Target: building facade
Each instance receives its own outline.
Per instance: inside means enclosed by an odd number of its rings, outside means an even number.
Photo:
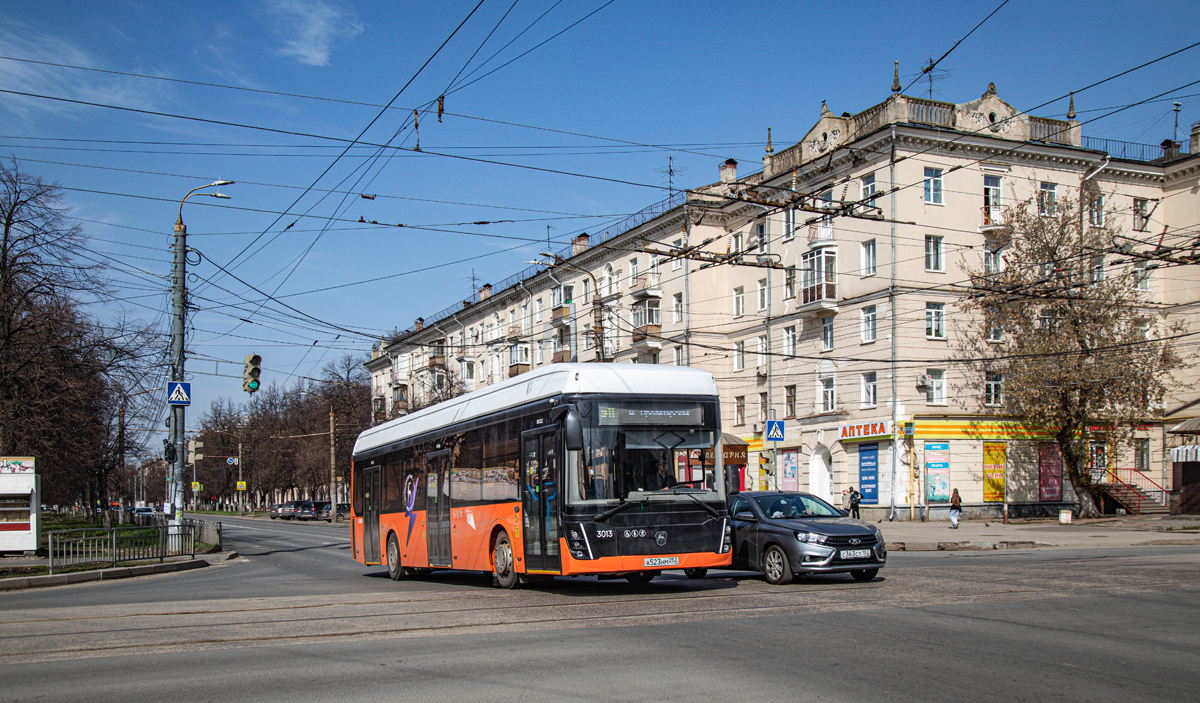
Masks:
[[[1113,223],[1143,249],[1163,233],[1194,232],[1200,220],[1200,124],[1187,143],[1150,146],[1085,138],[1072,106],[1066,121],[1026,115],[1004,102],[991,84],[979,99],[959,104],[903,96],[896,82],[888,99],[856,114],[836,115],[825,107],[802,141],[776,153],[769,140],[761,171],[740,177],[732,159],[719,166],[720,181],[671,196],[601,233],[580,236],[547,266],[527,269],[380,342],[367,365],[373,379],[376,422],[553,362],[598,360],[695,366],[713,372],[722,391],[722,429],[748,441],[749,453],[743,486],[805,489],[838,503],[843,490],[854,486],[864,494],[865,515],[944,513],[951,487],[978,513],[1051,514],[1074,500],[1046,433],[1004,413],[1003,378],[979,378],[955,360],[967,320],[956,308],[968,279],[963,267],[1003,266],[1004,208],[1028,199],[1051,208],[1056,198],[1076,198],[1087,178],[1094,221]],[[1177,394],[1166,402],[1167,420],[1149,421],[1137,434],[1132,455],[1097,452],[1097,468],[1129,466],[1154,485],[1172,489],[1166,426],[1188,416],[1194,370],[1180,371]],[[1195,263],[1160,267],[1152,258],[1114,260],[1110,265],[1142,266],[1137,284],[1164,317],[1195,318],[1200,282]],[[763,438],[770,419],[785,421],[781,437]]]

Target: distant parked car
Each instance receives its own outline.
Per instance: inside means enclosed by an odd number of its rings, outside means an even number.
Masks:
[[[297,518],[301,520],[314,520],[319,518],[321,511],[329,503],[318,501],[307,501],[297,513]]]
[[[741,493],[730,497],[729,506],[733,529],[733,569],[749,568],[763,572],[768,583],[775,585],[790,582],[811,573],[848,573],[857,581],[871,581],[886,562],[886,548],[882,534],[873,524],[846,517],[845,513],[811,494],[799,492],[770,491]]]
[[[289,501],[281,505],[279,509],[279,513],[278,517],[282,519],[289,520],[296,517],[306,501]]]
[[[136,518],[152,520],[156,514],[153,508],[147,507],[138,507],[133,509],[132,516]]]
[[[269,515],[271,519],[278,519],[281,515],[282,504],[272,504],[269,509]]]
[[[321,518],[327,522],[331,522],[335,520],[340,523],[350,518],[350,503],[338,503],[335,517],[331,519],[331,512],[329,504],[327,502],[321,512]]]

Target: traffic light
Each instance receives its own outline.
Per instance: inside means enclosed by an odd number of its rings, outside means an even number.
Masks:
[[[261,362],[261,356],[254,354],[245,355],[244,363],[243,384],[243,390],[252,394],[260,389]]]
[[[759,454],[759,458],[760,466],[760,470],[767,475],[774,475],[774,467],[769,456]]]
[[[177,456],[176,450],[174,445],[169,439],[164,439],[163,442],[164,447],[163,458],[169,464],[174,464],[176,460]]]

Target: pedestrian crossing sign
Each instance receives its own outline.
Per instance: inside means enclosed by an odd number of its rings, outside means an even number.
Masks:
[[[237,490],[239,491],[243,491],[247,490],[247,486],[245,481],[238,481],[237,484]]]
[[[167,382],[167,401],[169,405],[178,405],[185,406],[190,405],[191,401],[190,382]]]
[[[778,442],[783,441],[785,436],[784,429],[784,421],[780,420],[769,420],[766,424],[766,440]]]

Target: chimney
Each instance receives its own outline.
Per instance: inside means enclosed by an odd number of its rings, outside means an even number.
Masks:
[[[484,285],[479,289],[478,298],[481,302],[482,301],[490,297],[492,291],[492,287],[490,283]]]
[[[1180,144],[1170,139],[1162,141],[1161,146],[1163,150],[1163,159],[1168,161],[1179,157],[1180,153]]]
[[[589,248],[590,240],[588,233],[583,233],[572,240],[572,255],[577,255],[584,252]]]
[[[1200,120],[1192,125],[1190,141],[1190,154],[1195,155],[1200,154]]]
[[[414,323],[414,331],[418,332],[423,329],[424,322],[423,318],[417,318]]]
[[[731,158],[730,158],[719,167],[721,183],[730,183],[737,180],[737,161]]]

